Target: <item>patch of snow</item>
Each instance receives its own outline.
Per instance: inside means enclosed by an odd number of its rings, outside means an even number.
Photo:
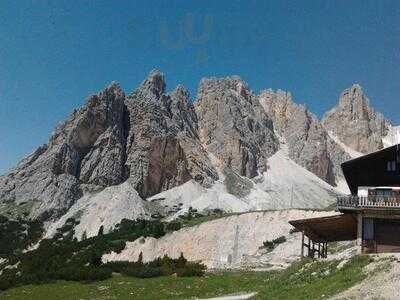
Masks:
[[[126,248],[120,253],[112,253],[103,255],[103,262],[121,260],[137,261],[139,253],[143,252],[143,259],[146,263],[164,255],[176,258],[182,253],[189,261],[201,261],[209,268],[240,268],[255,267],[260,264],[283,267],[298,259],[300,254],[301,233],[290,234],[291,226],[287,221],[298,219],[327,216],[337,214],[333,212],[324,212],[297,210],[282,210],[280,211],[258,212],[245,213],[222,218],[200,224],[194,227],[184,228],[157,239],[151,237],[138,239],[132,242],[127,242]],[[288,240],[279,245],[271,252],[265,255],[260,252],[260,248],[265,240],[271,240],[284,235]]]
[[[389,129],[388,134],[383,138],[382,139],[383,144],[385,148],[395,145],[400,144],[400,126],[390,126]]]
[[[102,225],[105,233],[110,230],[123,219],[149,218],[151,208],[149,203],[141,199],[137,192],[132,186],[129,180],[119,185],[108,187],[101,191],[96,193],[88,193],[81,198],[56,222],[50,225],[46,233],[46,237],[51,237],[56,233],[56,229],[62,227],[68,218],[74,218],[80,222],[75,228],[75,237],[80,239],[85,231],[88,237],[95,236]]]
[[[337,144],[352,158],[356,158],[366,155],[353,149],[342,142],[341,142],[339,138],[332,133],[333,132],[328,131],[328,134],[331,139]]]

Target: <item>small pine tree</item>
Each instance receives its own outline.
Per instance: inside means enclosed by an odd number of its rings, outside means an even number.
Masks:
[[[187,260],[184,256],[182,251],[180,255],[180,256],[177,260],[176,264],[177,268],[184,268],[187,262]]]
[[[81,240],[86,240],[87,238],[87,232],[85,231],[82,233]]]
[[[143,264],[143,254],[141,251],[140,254],[139,254],[137,263],[139,264]]]
[[[193,208],[191,207],[189,207],[187,217],[188,220],[191,220],[193,215]]]
[[[101,225],[98,231],[98,234],[97,235],[99,236],[103,235],[104,231],[104,227],[105,226]]]

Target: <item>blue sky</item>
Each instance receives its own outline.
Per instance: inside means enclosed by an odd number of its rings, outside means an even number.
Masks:
[[[268,87],[291,91],[297,103],[305,103],[319,117],[336,103],[340,92],[353,83],[360,83],[366,91],[373,106],[396,123],[400,123],[399,99],[400,95],[400,1],[355,1],[305,1],[221,1],[4,1],[0,2],[0,173],[4,171],[40,144],[45,143],[56,124],[67,117],[73,109],[83,104],[88,94],[96,92],[113,80],[117,80],[128,93],[141,82],[151,69],[158,68],[166,74],[168,90],[180,83],[184,84],[195,98],[197,84],[202,77],[239,74],[255,92]]]

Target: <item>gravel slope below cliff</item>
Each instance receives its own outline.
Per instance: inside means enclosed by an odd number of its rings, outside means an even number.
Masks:
[[[216,209],[220,209],[227,212],[242,212],[258,210],[269,210],[299,208],[318,209],[327,207],[335,201],[339,191],[309,171],[297,164],[288,157],[287,150],[282,149],[268,159],[268,171],[251,180],[235,174],[237,180],[234,184],[236,189],[240,189],[241,184],[245,185],[242,192],[244,196],[235,195],[230,192],[225,175],[220,170],[219,175],[220,179],[211,188],[205,188],[192,180],[182,185],[148,198],[147,200],[159,204],[172,212],[177,211],[174,217],[188,210],[189,207],[202,211]]]
[[[103,261],[125,260],[136,261],[141,251],[145,262],[166,255],[177,258],[182,251],[189,261],[202,261],[209,268],[229,268],[284,267],[300,257],[300,234],[289,234],[291,227],[288,222],[289,220],[330,215],[336,212],[324,212],[297,210],[281,210],[283,211],[252,212],[226,217],[174,232],[159,239],[149,238],[141,238],[133,242],[128,242],[126,247],[120,254],[114,253],[103,255]],[[280,236],[285,236],[288,241],[277,246],[272,252],[267,253],[259,247],[267,240],[272,240]]]
[[[108,187],[98,192],[93,193],[88,193],[81,198],[56,222],[50,225],[45,236],[51,236],[55,234],[57,228],[62,227],[69,218],[73,218],[80,222],[75,228],[75,235],[79,240],[85,231],[87,237],[95,236],[102,225],[105,233],[110,230],[123,219],[149,218],[153,209],[150,204],[142,200],[136,191],[132,186],[129,180],[120,185]]]

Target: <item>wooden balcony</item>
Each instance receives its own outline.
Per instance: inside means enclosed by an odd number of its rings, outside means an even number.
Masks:
[[[339,211],[343,210],[356,209],[369,209],[367,208],[376,209],[400,209],[400,196],[391,197],[389,196],[370,196],[366,197],[350,196],[342,196],[337,198],[337,206]]]

